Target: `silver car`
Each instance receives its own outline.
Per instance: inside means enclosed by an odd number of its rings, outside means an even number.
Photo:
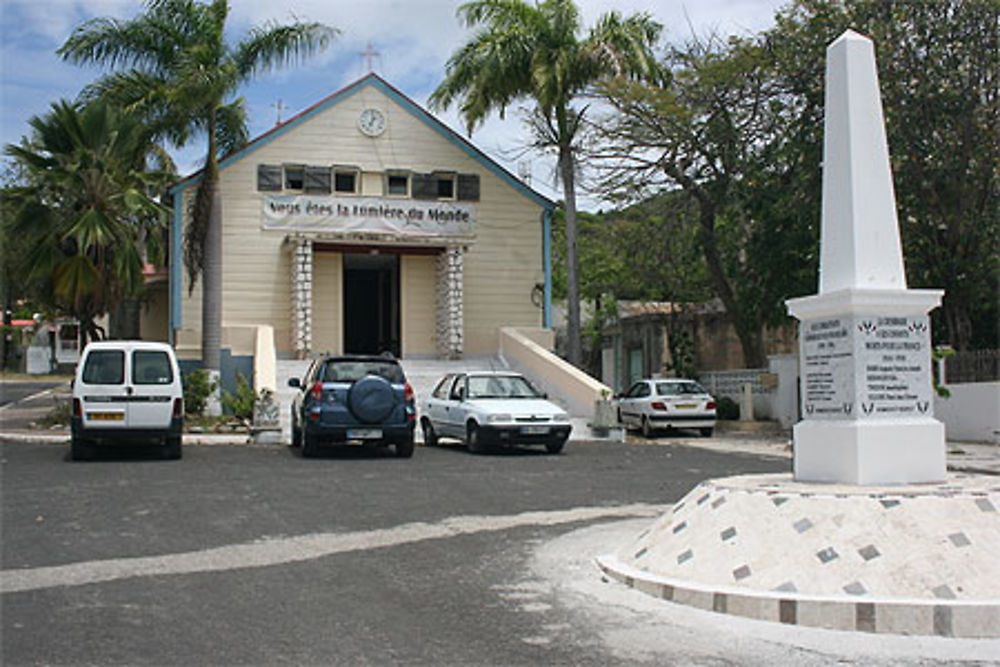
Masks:
[[[618,396],[618,420],[626,429],[639,429],[645,437],[651,436],[655,430],[676,428],[697,429],[703,437],[711,437],[716,421],[716,403],[713,397],[695,381],[684,379],[644,379],[633,384],[625,393]]]

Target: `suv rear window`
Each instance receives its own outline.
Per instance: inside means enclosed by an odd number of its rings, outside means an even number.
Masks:
[[[138,350],[133,353],[132,378],[133,383],[139,385],[161,385],[173,383],[172,371],[168,355],[164,351],[146,350]]]
[[[124,380],[124,352],[120,350],[95,350],[88,354],[83,371],[82,381],[87,384],[98,384],[113,385],[122,384]]]
[[[331,360],[326,363],[322,373],[322,382],[353,382],[359,380],[367,375],[376,375],[384,378],[393,384],[403,384],[405,379],[402,367],[394,361],[368,360]]]

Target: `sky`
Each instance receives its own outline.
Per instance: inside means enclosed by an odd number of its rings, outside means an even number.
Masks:
[[[245,97],[251,138],[273,128],[279,112],[284,120],[368,73],[370,60],[373,70],[422,107],[444,76],[447,58],[473,34],[456,19],[457,0],[230,0],[229,31],[233,40],[245,34],[250,27],[272,21],[319,21],[342,31],[330,48],[307,61],[260,77],[239,91]],[[131,18],[141,11],[143,4],[137,0],[0,0],[0,144],[16,143],[30,131],[29,118],[46,112],[54,100],[75,98],[83,87],[103,74],[103,69],[66,64],[55,53],[79,24],[97,17]],[[663,40],[681,44],[692,32],[747,35],[772,27],[774,13],[783,2],[776,0],[577,0],[587,27],[606,11],[647,12],[665,27]],[[495,114],[470,136],[475,145],[514,174],[529,173],[532,187],[549,198],[560,200],[559,188],[554,182],[554,159],[523,151],[529,134],[515,108],[502,121]],[[183,175],[198,170],[204,151],[203,140],[172,152]],[[468,136],[454,108],[433,114],[455,131]],[[580,208],[594,210],[600,206],[600,201],[583,191]],[[366,59],[368,48],[379,55]]]

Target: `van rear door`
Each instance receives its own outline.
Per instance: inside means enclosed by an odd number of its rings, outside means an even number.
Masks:
[[[131,350],[130,378],[131,392],[129,403],[128,418],[129,426],[134,429],[165,429],[171,424],[173,388],[176,379],[175,370],[167,351],[159,349],[140,349]]]
[[[129,398],[126,382],[126,351],[122,349],[92,349],[87,351],[81,378],[82,419],[84,427],[93,428],[111,429],[128,427],[128,414]]]

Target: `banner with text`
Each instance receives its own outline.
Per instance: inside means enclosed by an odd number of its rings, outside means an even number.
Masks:
[[[302,232],[361,232],[430,237],[468,236],[472,234],[476,216],[476,206],[468,203],[392,199],[363,197],[298,196],[265,196],[263,202],[263,229]]]

